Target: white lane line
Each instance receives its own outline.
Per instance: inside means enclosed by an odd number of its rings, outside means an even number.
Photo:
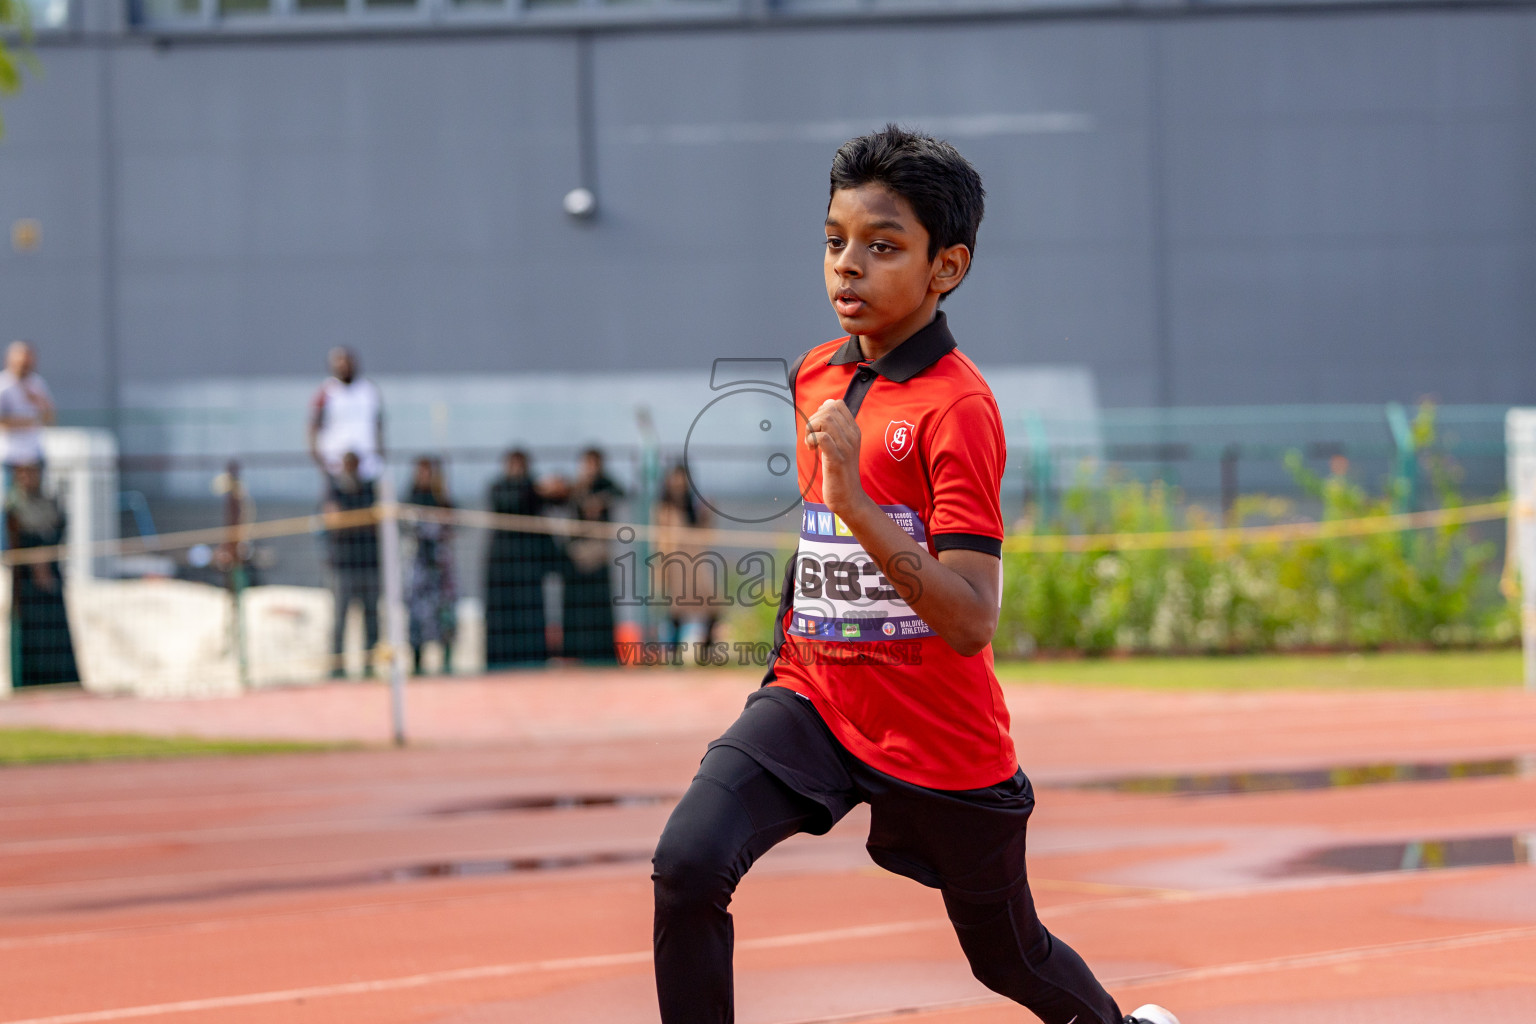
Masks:
[[[475,822],[487,824],[515,814],[518,821],[558,820],[572,809],[564,807],[529,807],[504,810],[429,812],[402,811],[349,819],[331,817],[298,821],[185,828],[175,830],[113,833],[109,834],[10,840],[0,839],[0,857],[105,849],[132,848],[171,842],[208,844],[335,833],[349,836],[381,832],[421,831],[424,817],[436,828],[449,828]],[[581,807],[581,813],[596,816],[641,810],[653,815],[678,800],[676,794],[634,794],[650,801]],[[629,796],[620,793],[620,801]]]
[[[422,854],[384,862],[359,858],[325,861],[308,861],[269,867],[245,866],[150,875],[108,876],[85,879],[64,879],[7,886],[0,883],[0,911],[6,910],[9,895],[46,894],[58,890],[74,895],[106,891],[95,899],[100,903],[119,904],[136,894],[151,894],[133,902],[184,903],[247,895],[269,888],[301,887],[319,890],[378,884],[400,884],[387,878],[362,878],[365,874],[386,873],[424,863],[471,862],[556,859],[593,854],[633,854],[638,861],[648,857],[651,846],[618,849],[547,845],[519,847],[504,846],[461,849],[445,854]],[[210,885],[229,879],[235,892],[227,893],[185,888],[157,889],[172,883],[204,882]],[[80,907],[78,898],[67,905],[72,909]]]
[[[538,973],[650,963],[651,950],[624,953],[497,964],[372,980],[179,1001],[7,1021],[0,1024],[87,1024],[210,1010],[274,1004],[291,1001],[402,990],[438,984],[499,978]],[[944,918],[890,923],[802,933],[738,942],[738,949],[774,948],[869,938],[947,927]]]
[[[393,991],[446,983],[501,978],[527,974],[649,963],[652,953],[646,951],[487,965],[374,980],[208,998],[4,1021],[0,1024],[87,1024],[209,1010],[271,1004],[295,1000]],[[1134,987],[1235,976],[1328,965],[1421,952],[1470,947],[1536,937],[1536,925],[1437,938],[1414,940],[1140,975],[1105,978],[1107,985]],[[792,934],[738,942],[739,949],[768,949],[887,936],[948,927],[946,919],[925,919]],[[795,1021],[791,1024],[831,1024],[1005,1002],[997,997],[985,996],[918,1006],[897,1007]]]
[[[66,1014],[6,1022],[4,1024],[84,1024],[210,1010],[271,1004],[296,1000],[372,993],[413,988],[442,983],[504,977],[539,972],[634,964],[649,961],[652,953],[646,952],[493,965],[428,973],[385,979],[243,994]]]
[[[0,857],[29,856],[41,853],[59,853],[106,849],[125,849],[169,843],[201,843],[206,845],[266,838],[289,838],[308,835],[338,833],[352,836],[365,832],[396,831],[420,831],[423,822],[397,815],[392,817],[379,817],[198,828],[155,832],[129,832],[107,835],[0,841]]]
[[[528,888],[518,888],[490,894],[480,891],[465,893],[455,890],[424,896],[403,896],[397,899],[355,902],[338,905],[296,909],[255,911],[241,916],[218,917],[192,922],[170,920],[73,932],[58,932],[0,938],[0,952],[8,950],[170,935],[181,936],[232,930],[294,919],[313,920],[379,914],[401,909],[495,899],[516,902],[525,901],[529,896]],[[589,888],[600,881],[588,875],[583,877],[583,886]],[[617,879],[609,878],[603,880],[613,884]]]
[[[934,1013],[1009,1004],[1008,1000],[990,993],[977,996],[932,1003],[918,1004],[896,1008],[891,1007],[851,1011],[834,1015],[801,1018],[780,1022],[776,1024],[858,1024],[863,1021],[878,1024],[897,1018],[904,1020]]]
[[[1350,887],[1422,883],[1423,876],[1409,872],[1383,872],[1366,875],[1341,875],[1291,879],[1203,890],[1161,889],[1055,905],[1039,910],[1046,923],[1077,914],[1142,908],[1173,902],[1206,902],[1268,894]],[[116,939],[122,935],[211,930],[217,927],[241,927],[253,920],[350,914],[361,908],[389,909],[393,906],[485,898],[483,894],[381,901],[218,919],[193,925],[170,922],[68,933],[0,937],[0,950]],[[170,879],[248,877],[248,869],[219,869],[207,872],[188,872],[173,876],[141,876],[137,879],[112,878],[91,880],[96,887],[119,886],[136,891],[129,883],[140,881],[164,882]],[[289,865],[261,878],[309,880],[316,869],[357,867],[355,860]],[[1499,866],[1475,865],[1435,870],[1435,881],[1452,882],[1470,874],[1499,870]],[[81,886],[81,882],[42,883],[0,888],[0,912],[5,912],[4,893]],[[1076,892],[1078,883],[1051,879],[1031,879],[1037,891]],[[365,864],[364,870],[385,870],[392,865]],[[458,855],[448,860],[481,859],[470,855]],[[486,855],[484,860],[508,856],[503,853]],[[868,864],[869,869],[882,876],[885,872]],[[336,888],[357,888],[350,882]]]
[[[1199,968],[1189,968],[1151,974],[1101,978],[1106,987],[1128,988],[1238,976],[1391,957],[1419,952],[1471,947],[1527,938],[1536,938],[1536,925],[1433,939],[1415,940],[1280,957]],[[934,1013],[1009,1004],[1006,998],[990,995],[800,1019],[781,1024],[851,1024],[862,1021],[875,1022],[915,1018]]]
[[[91,1024],[181,1013],[279,1003],[294,1000],[394,991],[437,984],[508,977],[527,974],[649,963],[652,953],[647,951],[488,965],[383,979],[217,997],[7,1021],[0,1024]],[[1227,964],[1105,979],[1108,986],[1133,987],[1245,975],[1382,958],[1411,953],[1486,945],[1536,936],[1536,925],[1439,938],[1414,940]],[[928,919],[793,934],[740,942],[741,949],[765,949],[884,936],[947,927],[947,920]],[[1007,1002],[999,997],[983,996],[916,1006],[894,1007],[799,1020],[790,1024],[830,1024],[902,1016]]]
[[[1383,872],[1366,875],[1343,874],[1267,881],[1255,884],[1207,889],[1143,889],[1144,894],[1085,901],[1053,908],[1049,913],[1146,905],[1167,901],[1202,901],[1244,897],[1257,894],[1382,884],[1409,883],[1422,877],[1412,872]],[[66,879],[11,885],[0,884],[0,912],[6,909],[6,897],[63,890],[74,894],[107,888],[109,895],[153,891],[157,886],[201,880],[212,883],[225,879],[245,880],[251,878],[254,867],[246,866],[176,872],[162,875],[112,875],[89,879]],[[257,878],[263,882],[273,878],[307,880],[316,872],[385,870],[400,866],[397,862],[381,863],[354,858],[348,860],[310,861],[261,868]],[[430,858],[434,860],[490,860],[550,856],[572,851],[544,846],[508,850],[504,848],[477,850]],[[1487,870],[1495,865],[1472,865],[1434,870],[1438,879]],[[190,899],[218,898],[177,889],[168,892],[155,902],[184,902]],[[1044,888],[1053,880],[1045,879],[1037,882]]]
[[[1317,966],[1326,966],[1421,952],[1473,947],[1536,937],[1536,926],[1523,926],[1461,935],[1354,947],[1308,954],[1301,954],[1228,964],[1111,979],[1110,983],[1128,987],[1136,987],[1173,981],[1195,981]]]

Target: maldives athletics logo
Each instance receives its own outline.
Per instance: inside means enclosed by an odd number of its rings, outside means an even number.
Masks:
[[[915,445],[915,425],[905,420],[891,420],[887,427],[885,434],[885,441],[888,452],[896,461],[901,461],[911,452]]]

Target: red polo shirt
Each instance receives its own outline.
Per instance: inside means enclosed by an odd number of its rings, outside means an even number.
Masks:
[[[822,505],[818,454],[805,446],[802,435],[798,448],[799,481],[804,502],[799,549],[785,582],[775,634],[775,653],[764,684],[785,686],[809,698],[842,744],[865,763],[900,779],[931,788],[954,790],[987,787],[1011,776],[1017,767],[1006,707],[994,672],[991,646],[971,657],[961,656],[902,601],[846,527]],[[844,399],[861,428],[860,476],[863,489],[900,527],[933,554],[958,547],[1000,555],[1003,532],[999,493],[1006,452],[1000,414],[994,397],[975,365],[958,351],[941,311],[932,323],[875,362],[865,360],[855,337],[840,339],[813,348],[798,365],[793,382],[797,411],[806,418],[828,399]]]

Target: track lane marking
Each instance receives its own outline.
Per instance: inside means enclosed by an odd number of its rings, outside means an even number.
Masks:
[[[1172,902],[1205,902],[1272,894],[1395,884],[1421,884],[1429,880],[1412,872],[1384,872],[1365,875],[1328,875],[1201,890],[1106,886],[1103,899],[1088,899],[1041,908],[1041,917],[1049,921],[1078,913],[1139,908]],[[402,898],[214,919],[197,923],[163,922],[83,931],[0,937],[0,950],[6,950],[113,939],[130,934],[197,931],[239,927],[252,921],[315,916],[325,917],[349,915],[364,910],[386,912],[395,907],[485,899],[486,893],[479,893]],[[1435,870],[1433,881],[1452,882],[1473,874],[1502,871],[1506,865],[1470,865]],[[1031,878],[1031,886],[1042,891],[1077,892],[1079,883],[1069,880]],[[53,882],[0,888],[0,910],[4,910],[3,895],[8,891],[62,887],[81,883]],[[192,877],[222,876],[241,873],[246,869],[224,869],[203,873],[191,873]],[[854,873],[885,877],[889,873],[870,865],[855,869]],[[294,873],[310,868],[351,862],[323,862],[289,866]],[[522,891],[509,889],[497,896],[523,899]],[[605,881],[620,881],[624,876],[614,873],[602,874]],[[583,876],[586,885],[596,881],[597,872]],[[97,879],[95,883],[104,885],[117,879]],[[336,889],[355,889],[361,886],[345,885]],[[171,876],[139,876],[161,880]],[[1119,887],[1125,895],[1111,895]]]
[[[1187,968],[1151,974],[1102,978],[1105,987],[1136,988],[1165,984],[1258,974],[1284,970],[1349,963],[1421,952],[1490,945],[1509,940],[1536,938],[1536,926],[1525,926],[1463,935],[1348,948],[1309,954],[1300,954],[1197,968]],[[797,1019],[778,1024],[878,1024],[899,1019],[903,1021],[932,1014],[1007,1005],[1011,1002],[1001,996],[989,995],[931,1003]],[[13,1022],[17,1024],[34,1024],[30,1022]]]
[[[1136,987],[1173,981],[1196,981],[1308,967],[1325,966],[1423,952],[1472,947],[1528,938],[1536,939],[1536,926],[1521,926],[1431,939],[1406,940],[1397,942],[1354,947],[1308,954],[1298,954],[1198,968],[1191,968],[1145,975],[1135,975],[1111,979],[1111,983],[1128,987]]]
[[[264,1005],[291,1001],[402,990],[446,983],[491,979],[538,973],[651,963],[651,950],[633,952],[497,964],[424,973],[391,978],[250,993],[12,1020],[0,1024],[90,1024],[201,1011]],[[737,949],[771,949],[818,943],[864,939],[948,927],[947,919],[939,919],[898,922],[791,934],[737,942]]]
[[[643,964],[651,961],[651,950],[633,952],[487,965],[383,979],[234,995],[13,1020],[1,1024],[89,1024],[218,1009],[274,1004],[287,1001],[402,990],[452,982],[490,979],[545,972]],[[1105,978],[1107,985],[1132,988],[1355,962],[1413,953],[1479,946],[1536,937],[1536,926],[1525,926],[1430,939],[1412,940],[1139,975]],[[949,925],[945,919],[927,919],[784,935],[740,942],[739,949],[767,949],[916,932]],[[915,1006],[881,1008],[838,1015],[796,1019],[782,1024],[848,1024],[1007,1003],[997,996],[976,997]]]
[[[256,839],[331,834],[347,837],[366,836],[376,832],[421,831],[424,817],[435,826],[442,828],[455,827],[471,821],[507,816],[562,815],[568,813],[567,809],[538,807],[456,813],[424,812],[402,812],[350,818],[324,818],[300,821],[198,827],[169,830],[113,833],[95,835],[9,840],[0,839],[0,857],[29,856],[37,854],[137,847],[172,842],[184,842],[210,845]],[[642,794],[656,798],[653,803],[586,807],[580,809],[583,814],[621,813],[639,810],[656,813],[677,802],[679,794]]]
[[[107,875],[82,879],[57,879],[13,885],[0,884],[0,911],[6,910],[6,897],[16,893],[23,896],[60,890],[75,893],[107,889],[109,895],[154,892],[156,887],[170,883],[196,881],[213,883],[225,879],[258,883],[277,880],[311,881],[318,874],[344,874],[350,877],[360,872],[385,871],[421,862],[505,860],[529,858],[553,858],[600,853],[648,856],[652,845],[621,849],[612,847],[550,842],[541,845],[480,847],[441,854],[404,855],[389,861],[356,857],[323,861],[306,861],[267,866],[258,864],[157,874]],[[184,890],[167,890],[153,901],[182,903],[221,898],[218,894],[210,897]],[[339,890],[358,883],[346,881],[331,887]]]

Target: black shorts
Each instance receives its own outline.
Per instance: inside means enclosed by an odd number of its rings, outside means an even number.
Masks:
[[[808,831],[822,835],[859,803],[871,805],[871,825],[866,847],[872,859],[882,867],[968,902],[990,903],[1009,898],[1026,884],[1025,857],[1026,824],[1034,804],[1031,784],[1020,768],[1004,781],[985,788],[955,791],[931,789],[906,782],[866,765],[840,744],[809,700],[786,687],[770,685],[753,692],[737,722],[709,746],[730,746],[750,756],[789,788],[824,808],[826,816]]]

